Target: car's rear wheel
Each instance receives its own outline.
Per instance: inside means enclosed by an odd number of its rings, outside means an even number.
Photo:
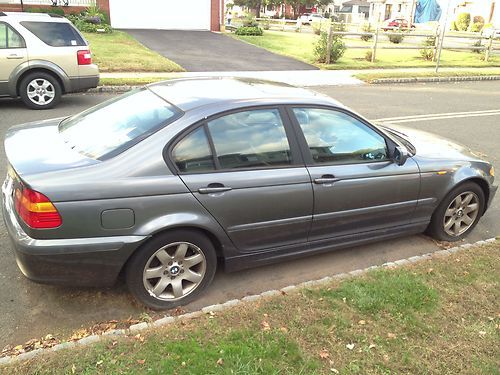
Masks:
[[[33,109],[48,109],[52,108],[59,103],[62,93],[61,87],[57,79],[53,76],[44,72],[33,72],[24,77],[20,84],[20,95],[25,105]]]
[[[217,264],[215,249],[211,241],[205,236],[197,231],[185,230],[174,230],[157,236],[140,248],[128,263],[126,270],[126,281],[130,291],[140,302],[155,310],[169,309],[186,304],[195,299],[206,289],[213,279]]]
[[[452,190],[443,200],[434,213],[428,231],[433,237],[439,240],[450,241],[456,241],[461,239],[469,233],[477,224],[484,210],[485,198],[483,190],[475,183],[471,182],[467,182]]]

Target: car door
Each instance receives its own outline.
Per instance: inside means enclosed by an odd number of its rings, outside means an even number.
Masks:
[[[0,22],[0,95],[5,95],[9,94],[9,79],[13,71],[21,64],[28,60],[28,56],[26,46],[24,40],[11,26],[4,22]]]
[[[312,228],[309,237],[311,241],[372,231],[409,224],[417,204],[420,184],[420,176],[418,167],[415,161],[409,158],[404,165],[400,166],[390,160],[386,136],[358,117],[344,110],[328,108],[295,107],[288,110],[296,126],[299,141],[302,145],[305,160],[311,177],[314,194],[314,208]]]
[[[273,248],[293,244],[306,243],[312,219],[313,194],[308,172],[303,163],[293,131],[283,120],[284,111],[277,108],[256,108],[228,113],[208,120],[187,133],[171,147],[170,157],[183,181],[198,200],[213,216],[225,230],[237,248],[245,252]]]

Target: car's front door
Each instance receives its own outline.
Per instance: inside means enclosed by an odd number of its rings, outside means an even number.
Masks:
[[[420,176],[418,166],[412,158],[408,159],[404,165],[400,166],[390,160],[387,140],[384,135],[359,118],[345,111],[327,108],[302,108],[296,107],[288,110],[295,124],[299,140],[302,144],[314,191],[314,213],[310,241],[360,233],[409,224],[417,203],[420,183]]]
[[[236,246],[244,252],[302,243],[306,243],[312,219],[313,194],[308,172],[303,163],[293,131],[284,123],[283,110],[276,108],[259,108],[225,114],[210,120],[194,129],[174,144],[170,154],[181,178],[198,200],[222,226]]]
[[[10,26],[4,22],[0,22],[0,95],[7,95],[9,92],[9,79],[13,71],[21,64],[28,60],[28,56],[26,46],[23,38]]]

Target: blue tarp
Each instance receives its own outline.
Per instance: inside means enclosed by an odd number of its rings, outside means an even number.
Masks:
[[[442,12],[440,6],[436,0],[418,0],[416,4],[415,15],[414,23],[424,23],[430,21],[439,21]]]

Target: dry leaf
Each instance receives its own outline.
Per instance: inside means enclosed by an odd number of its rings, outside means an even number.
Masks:
[[[374,344],[370,344],[369,347],[369,349],[372,349],[376,347],[376,345]]]
[[[396,337],[397,336],[393,333],[388,333],[387,336],[389,339],[395,339]]]
[[[140,359],[142,360],[137,360],[137,363],[141,365],[143,365],[145,363],[145,359]]]
[[[361,325],[366,325],[366,321],[365,320],[361,320],[357,323]]]
[[[432,273],[434,271],[433,268],[429,268],[427,271],[428,274]]]
[[[76,367],[74,363],[71,368],[72,375],[73,373],[74,375],[76,371]]]
[[[103,360],[98,360],[100,361],[96,362],[97,367],[98,366],[102,364],[103,362]]]
[[[265,331],[271,330],[270,324],[266,321],[262,321],[261,324],[262,330]]]
[[[320,351],[319,355],[321,359],[328,359],[330,355],[329,356],[329,352],[325,349],[324,349]]]
[[[356,344],[351,343],[349,344],[347,344],[346,347],[347,349],[352,350],[354,349],[355,345]]]
[[[479,335],[483,336],[486,335],[487,332],[485,331],[479,331]]]
[[[222,366],[224,363],[223,359],[221,358],[219,358],[216,363],[217,365]]]
[[[288,331],[289,330],[285,327],[280,327],[280,331],[284,333],[287,333]]]
[[[330,370],[332,373],[339,374],[339,371],[336,369],[335,368],[331,368]]]
[[[181,366],[185,367],[186,366],[186,362],[183,361],[181,364]]]
[[[388,362],[390,358],[389,355],[385,354],[383,356],[383,361],[387,363]]]

